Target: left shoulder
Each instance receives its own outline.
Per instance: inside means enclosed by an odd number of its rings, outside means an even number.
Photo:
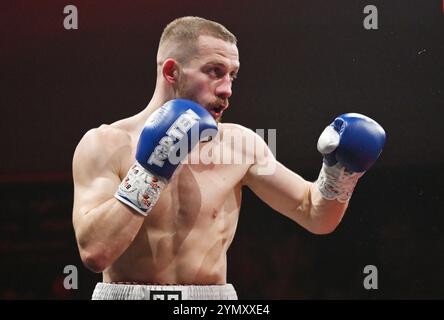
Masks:
[[[257,136],[257,134],[252,130],[246,127],[239,124],[233,123],[219,123],[218,128],[219,126],[219,130],[222,134],[230,132],[231,133],[241,134],[245,136]]]
[[[238,151],[245,155],[248,159],[252,159],[252,163],[259,161],[265,162],[266,161],[273,160],[273,154],[261,134],[256,132],[251,129],[235,123],[220,123],[219,126],[220,139],[226,145],[230,146],[232,150]]]

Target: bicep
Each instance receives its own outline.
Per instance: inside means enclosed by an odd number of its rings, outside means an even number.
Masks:
[[[305,180],[300,176],[287,168],[274,159],[274,171],[270,174],[260,174],[260,171],[256,164],[251,167],[248,172],[245,179],[245,184],[263,201],[275,210],[291,218],[293,214],[306,200],[308,195],[310,183]]]
[[[81,222],[81,218],[98,206],[112,199],[117,188],[120,183],[120,179],[113,165],[116,160],[106,152],[98,145],[95,137],[93,137],[81,142],[77,148],[73,160],[74,199],[73,212],[73,221],[75,226]]]
[[[104,175],[100,175],[88,178],[88,180],[80,178],[76,180],[74,178],[74,215],[84,215],[86,214],[96,207],[112,198],[120,182],[120,180],[116,177]]]
[[[306,208],[310,207],[310,187],[311,183],[306,181],[300,176],[287,168],[276,160],[274,154],[265,142],[263,138],[249,130],[244,130],[245,134],[249,135],[254,142],[254,149],[251,153],[251,148],[246,149],[247,159],[254,158],[253,164],[248,169],[241,183],[247,186],[263,201],[275,210],[300,223],[304,219],[299,212],[307,212]]]

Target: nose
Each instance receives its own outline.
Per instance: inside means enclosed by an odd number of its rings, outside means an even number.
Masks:
[[[225,75],[222,79],[221,78],[216,88],[216,90],[215,94],[219,97],[225,99],[227,99],[231,97],[232,93],[232,83],[231,79],[229,75]]]

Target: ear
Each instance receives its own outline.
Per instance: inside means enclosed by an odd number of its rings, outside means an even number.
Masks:
[[[168,83],[173,84],[177,82],[179,75],[178,65],[176,61],[173,59],[167,59],[163,64],[162,68],[162,72],[164,77]]]

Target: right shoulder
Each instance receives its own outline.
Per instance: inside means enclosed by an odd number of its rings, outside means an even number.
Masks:
[[[99,169],[104,166],[112,164],[119,160],[117,155],[122,153],[118,151],[124,149],[131,150],[131,137],[126,131],[111,125],[103,125],[98,128],[91,129],[82,137],[75,150],[73,160],[73,167],[74,171],[79,168],[95,168]]]
[[[86,148],[95,150],[106,151],[115,151],[112,149],[118,148],[124,145],[129,145],[131,142],[131,138],[128,132],[114,126],[110,125],[101,125],[100,127],[91,129],[92,130],[87,131],[78,144],[77,148]]]

